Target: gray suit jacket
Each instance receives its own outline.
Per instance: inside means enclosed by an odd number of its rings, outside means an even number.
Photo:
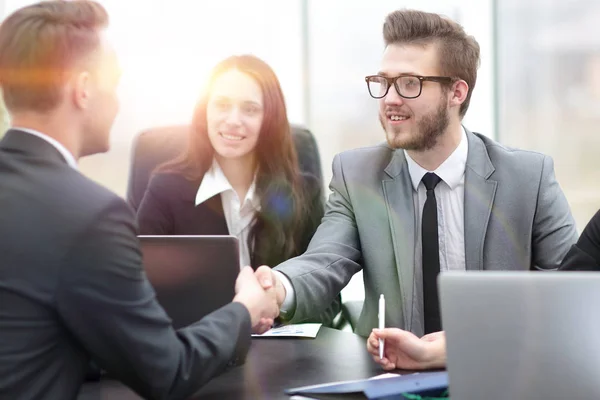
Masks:
[[[324,310],[357,271],[363,269],[366,300],[355,332],[366,337],[377,324],[378,294],[384,294],[386,299],[386,326],[413,330],[415,224],[413,190],[404,153],[382,145],[343,152],[334,158],[331,191],[324,217],[305,254],[281,264],[275,268],[290,278],[296,294],[296,309],[290,322],[299,322]],[[539,153],[507,148],[482,135],[467,132],[469,150],[466,167],[464,196],[465,258],[467,270],[503,270],[556,269],[578,236],[568,203],[555,177],[552,158]]]

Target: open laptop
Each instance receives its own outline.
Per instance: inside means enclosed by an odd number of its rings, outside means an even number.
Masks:
[[[446,332],[450,397],[463,400],[528,399],[600,399],[600,273],[586,272],[511,272],[470,271],[443,273],[438,277],[443,327]]]
[[[172,320],[175,328],[184,327],[196,322],[209,313],[231,302],[235,293],[235,282],[239,272],[238,239],[233,236],[139,236],[145,271],[157,294],[157,299]]]

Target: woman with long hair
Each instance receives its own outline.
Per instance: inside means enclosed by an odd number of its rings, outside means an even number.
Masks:
[[[238,237],[240,246],[240,266],[251,265],[254,269],[261,265],[274,266],[305,251],[323,215],[323,190],[317,178],[300,172],[282,90],[274,71],[264,62],[253,55],[231,56],[213,68],[208,88],[199,101],[195,110],[187,148],[179,157],[159,167],[153,175],[139,208],[137,217],[140,234],[151,235],[233,235]],[[339,298],[327,312],[315,319],[329,324],[340,307]]]

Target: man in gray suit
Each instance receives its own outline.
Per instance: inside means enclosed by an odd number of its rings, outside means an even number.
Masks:
[[[388,15],[383,30],[386,45],[380,71],[375,75],[366,77],[370,95],[379,100],[379,117],[386,134],[387,144],[343,152],[335,157],[326,213],[305,254],[277,266],[273,272],[282,313],[292,322],[300,322],[323,311],[356,273],[363,268],[366,295],[356,332],[367,337],[377,325],[378,297],[384,293],[386,301],[386,325],[407,331],[428,344],[442,338],[435,276],[442,270],[554,270],[578,236],[568,203],[555,178],[551,158],[540,153],[507,148],[482,135],[470,132],[460,122],[467,111],[479,64],[479,45],[459,24],[435,14],[401,9]],[[411,368],[430,367],[417,357]],[[399,368],[409,365],[400,361]]]

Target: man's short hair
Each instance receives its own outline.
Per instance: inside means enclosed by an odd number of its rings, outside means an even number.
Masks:
[[[419,44],[424,45],[432,43],[437,45],[440,74],[463,80],[469,85],[469,91],[465,100],[460,107],[460,117],[464,116],[468,109],[472,92],[475,86],[480,59],[480,47],[474,37],[466,34],[462,26],[448,18],[432,13],[414,10],[397,10],[387,15],[383,28],[383,33],[385,45],[396,44]]]
[[[19,9],[6,18],[0,25],[0,82],[6,107],[9,111],[28,110],[43,112],[52,109],[58,105],[61,100],[61,90],[71,71],[77,63],[96,49],[100,43],[99,31],[108,25],[108,15],[104,7],[93,1],[82,0],[78,1],[62,1],[56,0],[42,2]]]

